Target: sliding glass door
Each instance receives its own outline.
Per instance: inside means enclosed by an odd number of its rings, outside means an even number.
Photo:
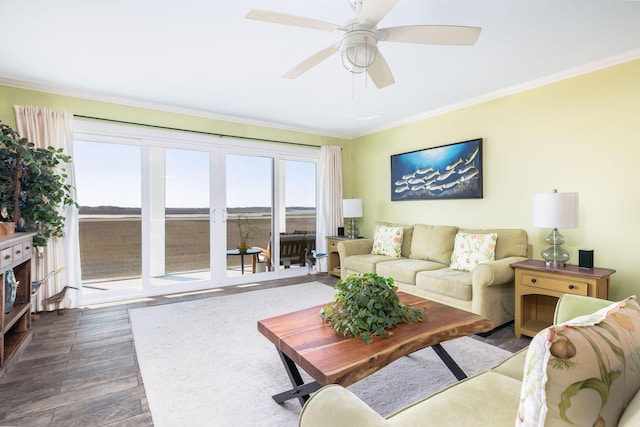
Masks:
[[[313,256],[316,246],[316,162],[288,159],[283,159],[280,163],[280,202],[279,241],[280,269],[288,269],[303,268],[309,273],[315,261]]]
[[[315,228],[317,150],[302,149],[214,138],[206,136],[171,133],[109,125],[84,124],[76,133],[74,148],[74,164],[77,180],[77,198],[80,205],[80,249],[84,303],[104,301],[126,297],[206,290],[221,286],[238,285],[283,276],[306,274],[313,261],[312,252],[315,248]],[[303,246],[292,249],[291,240],[304,241]],[[245,254],[237,248],[242,241],[249,245]]]
[[[181,284],[191,281],[210,280],[210,241],[210,152],[206,151],[153,147],[150,151],[150,199],[149,204],[151,213],[150,224],[150,272],[152,286],[163,286]]]
[[[82,140],[75,140],[74,145],[74,158],[77,186],[77,201],[80,205],[79,218],[80,252],[84,295],[91,297],[108,292],[140,291],[142,287],[142,233],[141,146],[123,143],[119,144]]]
[[[226,232],[227,236],[226,259],[226,273],[228,277],[266,272],[269,258],[270,241],[273,233],[273,168],[274,158],[270,157],[241,154],[225,154],[226,190],[225,206],[227,213]],[[246,244],[246,248],[238,248],[242,244]]]

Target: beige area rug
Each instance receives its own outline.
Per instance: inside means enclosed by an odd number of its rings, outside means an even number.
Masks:
[[[257,320],[332,301],[335,290],[323,284],[314,282],[305,284],[247,292],[233,295],[131,310],[130,314],[137,355],[151,412],[156,426],[295,426],[301,409],[297,398],[279,405],[272,400],[272,395],[289,389],[291,385],[274,346],[257,331]],[[349,388],[382,415],[387,415],[400,408],[455,382],[455,378],[431,349],[427,348],[400,359]],[[468,376],[486,370],[508,356],[509,352],[470,338],[462,338],[442,344]]]

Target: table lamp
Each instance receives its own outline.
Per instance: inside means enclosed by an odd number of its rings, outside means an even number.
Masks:
[[[539,193],[533,195],[533,222],[534,226],[544,228],[552,228],[551,233],[545,237],[545,241],[551,246],[541,252],[541,256],[546,262],[547,266],[553,266],[566,265],[570,258],[570,254],[562,246],[566,241],[565,237],[558,232],[558,228],[576,228],[578,225],[578,193],[559,193],[554,189],[552,193]]]
[[[343,199],[343,218],[350,218],[349,228],[346,230],[346,234],[349,239],[354,239],[358,238],[358,234],[359,232],[354,218],[359,218],[363,216],[363,212],[362,199]]]

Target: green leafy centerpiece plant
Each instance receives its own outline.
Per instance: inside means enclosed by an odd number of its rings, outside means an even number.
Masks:
[[[394,335],[390,329],[401,323],[416,322],[422,321],[425,310],[400,303],[399,298],[396,292],[397,288],[392,278],[386,278],[370,273],[361,273],[349,276],[345,281],[340,280],[336,285],[338,291],[335,298],[335,303],[324,308],[320,312],[320,317],[334,328],[336,332],[361,338],[367,344],[373,342],[373,336],[385,337]]]

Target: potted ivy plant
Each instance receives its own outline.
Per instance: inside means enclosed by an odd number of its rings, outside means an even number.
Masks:
[[[337,291],[335,298],[335,303],[324,308],[320,312],[320,317],[334,328],[336,332],[361,338],[367,344],[373,342],[373,336],[385,337],[393,335],[391,329],[400,323],[417,322],[422,321],[426,308],[421,309],[400,303],[397,293],[397,288],[392,278],[387,278],[371,273],[352,274],[345,281],[339,280],[336,285]]]
[[[71,163],[71,157],[65,154],[62,149],[48,148],[36,148],[35,144],[20,136],[9,126],[0,122],[0,221],[15,222],[15,231],[36,233],[33,239],[33,246],[45,246],[50,237],[62,237],[65,218],[61,211],[62,206],[77,206],[71,195],[71,187],[68,183],[65,165]]]

